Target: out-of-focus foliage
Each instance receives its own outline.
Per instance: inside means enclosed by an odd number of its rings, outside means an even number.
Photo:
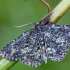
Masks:
[[[33,27],[35,25],[33,24],[20,28],[16,28],[12,27],[15,26],[16,24],[16,26],[31,22],[36,22],[40,20],[41,18],[47,14],[47,10],[46,6],[42,3],[41,4],[40,0],[28,0],[25,2],[22,0],[0,0],[0,50],[8,43],[19,36],[21,34],[25,31]],[[26,65],[20,62],[20,61],[9,70],[70,70],[70,53],[69,51],[66,57],[63,61],[59,62],[54,62],[50,60],[49,59],[47,64],[46,65],[43,61],[42,65],[36,68],[33,68]],[[58,24],[70,24],[70,19],[69,21],[70,17],[70,11],[66,12],[64,16],[56,23]],[[52,9],[61,1],[59,0],[46,0],[50,5]]]

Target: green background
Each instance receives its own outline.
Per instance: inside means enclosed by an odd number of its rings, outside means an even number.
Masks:
[[[12,41],[12,40],[16,38],[24,32],[29,29],[33,27],[35,25],[33,24],[20,28],[16,28],[12,26],[15,26],[21,25],[31,22],[36,22],[38,21],[47,14],[47,10],[46,6],[42,3],[41,4],[40,0],[28,0],[25,2],[22,0],[0,0],[0,50],[8,43]],[[13,66],[10,70],[70,70],[70,50],[67,55],[64,59],[63,61],[59,62],[54,62],[50,60],[49,59],[47,64],[46,64],[43,62],[40,67],[34,68],[30,67],[20,62],[20,61]],[[69,9],[57,23],[58,24],[70,24],[70,11]],[[56,5],[61,1],[59,0],[46,0],[50,5],[52,10],[53,9],[57,6]]]

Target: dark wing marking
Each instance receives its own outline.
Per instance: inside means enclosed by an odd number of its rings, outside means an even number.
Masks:
[[[36,67],[40,65],[42,61],[42,51],[38,41],[37,34],[36,30],[34,29],[36,28],[32,29],[24,33],[19,37],[8,44],[1,50],[0,55],[1,56],[9,60],[16,61],[20,60],[21,61],[26,64],[30,66]]]

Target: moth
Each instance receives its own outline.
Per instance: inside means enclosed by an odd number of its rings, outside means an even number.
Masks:
[[[42,61],[46,61],[44,62],[47,63],[47,60],[50,59],[54,61],[59,61],[63,60],[64,57],[65,59],[65,55],[66,55],[68,51],[68,47],[70,46],[70,25],[59,25],[51,24],[50,21],[50,14],[51,16],[50,12],[51,14],[50,9],[50,7],[44,0],[40,0],[48,6],[48,10],[49,14],[42,19],[41,19],[39,23],[38,21],[35,25],[35,27],[27,31],[22,34],[17,38],[12,41],[3,48],[0,52],[0,56],[7,59],[7,60],[14,61],[20,61],[28,65],[29,66],[36,67],[40,65],[41,65]]]

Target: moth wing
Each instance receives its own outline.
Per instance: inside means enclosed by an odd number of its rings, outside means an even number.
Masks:
[[[0,51],[0,56],[1,56],[9,60],[14,61],[18,61],[19,60],[26,64],[30,66],[35,67],[39,66],[41,64],[42,60],[41,48],[38,41],[37,37],[37,33],[35,29],[36,28],[32,29],[31,29],[20,36],[19,37],[8,44]]]
[[[67,53],[68,51],[68,46],[70,46],[70,25],[65,25],[67,26],[63,25],[48,25],[44,27],[47,27],[47,31],[46,29],[44,30],[45,34],[45,39],[47,47],[46,50],[46,55],[48,55],[48,59],[49,58],[54,61],[59,61],[63,60],[63,59]]]
[[[0,52],[0,56],[1,56],[9,60],[13,60],[11,61],[15,60],[13,61],[17,60],[15,61],[19,60],[19,54],[20,54],[22,53],[18,51],[20,51],[20,48],[23,44],[24,46],[24,40],[26,40],[26,37],[29,36],[29,31],[26,32],[18,37],[18,38],[15,39],[5,46]]]

